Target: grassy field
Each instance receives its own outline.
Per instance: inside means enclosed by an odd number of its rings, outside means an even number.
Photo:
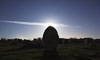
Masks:
[[[58,49],[57,50],[59,55],[61,59],[62,60],[100,60],[100,44],[94,44],[90,43],[92,44],[60,44],[58,45]],[[17,44],[19,45],[5,46],[1,46],[0,49],[0,60],[41,60],[41,58],[43,55],[43,53],[44,49],[42,48],[36,48],[38,49],[32,48],[34,49],[30,48],[32,49],[20,48],[24,45],[21,44]]]

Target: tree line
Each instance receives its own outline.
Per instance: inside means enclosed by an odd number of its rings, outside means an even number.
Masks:
[[[22,48],[44,48],[42,38],[34,38],[33,40],[23,39],[25,40],[17,38],[13,39],[11,39],[1,38],[0,41],[0,46],[7,46],[16,45],[20,45],[18,44],[22,45]],[[77,44],[82,44],[80,43],[84,44],[95,43],[97,43],[95,44],[100,43],[100,39],[86,38],[78,38],[80,39],[75,38],[71,38],[67,39],[63,38],[59,38],[58,43],[61,44],[70,44],[68,43],[72,44],[70,43]]]

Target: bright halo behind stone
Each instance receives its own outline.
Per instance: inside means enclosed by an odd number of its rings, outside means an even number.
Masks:
[[[51,23],[45,23],[44,27],[45,26],[47,27],[50,26],[57,27],[57,24]]]

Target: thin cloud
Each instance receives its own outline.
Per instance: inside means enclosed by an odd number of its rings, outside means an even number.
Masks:
[[[52,26],[63,27],[71,27],[69,25],[61,24],[54,24],[50,23],[52,24],[46,23],[42,23],[32,22],[28,22],[16,21],[9,21],[3,20],[5,21],[1,20],[0,22],[11,23],[19,24],[28,25],[32,25],[41,26],[45,26],[52,25],[50,26],[54,25]],[[71,26],[74,27],[79,27],[77,26]]]
[[[33,22],[28,22],[16,21],[2,21],[0,22],[12,23],[19,24],[30,25],[45,25],[43,23],[39,23]]]

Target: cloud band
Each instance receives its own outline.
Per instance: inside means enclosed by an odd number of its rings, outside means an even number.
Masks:
[[[46,26],[50,24],[47,23],[42,23],[32,22],[28,22],[16,21],[9,21],[3,20],[5,21],[1,20],[0,22],[11,23],[20,24],[29,25],[33,25],[42,26]],[[59,26],[57,27],[62,26],[67,26],[69,25],[61,24],[51,24],[49,25]]]

